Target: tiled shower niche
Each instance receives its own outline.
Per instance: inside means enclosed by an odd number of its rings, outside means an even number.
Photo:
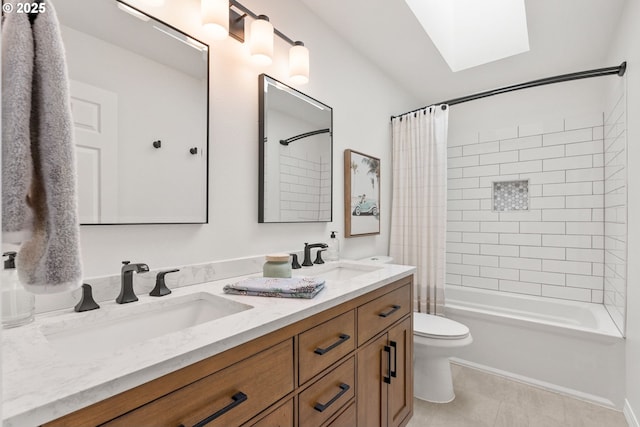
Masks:
[[[509,211],[525,211],[529,209],[529,199],[528,180],[516,180],[512,181],[507,181],[493,182],[493,210],[498,212]]]

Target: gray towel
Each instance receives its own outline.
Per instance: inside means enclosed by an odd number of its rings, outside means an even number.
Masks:
[[[2,221],[3,243],[20,243],[30,237],[33,226],[33,215],[26,202],[33,171],[31,155],[30,138],[31,91],[33,71],[34,46],[30,22],[27,14],[6,13],[2,27]]]
[[[39,14],[32,25],[34,52],[33,77],[31,91],[31,110],[29,124],[32,167],[28,200],[33,216],[31,227],[32,236],[23,242],[18,254],[16,264],[20,281],[28,291],[39,294],[69,291],[81,287],[82,277],[79,242],[79,231],[77,201],[75,148],[73,141],[73,124],[71,115],[69,87],[64,51],[58,21],[52,3],[46,2],[46,12]],[[3,158],[3,167],[13,161],[13,157]]]

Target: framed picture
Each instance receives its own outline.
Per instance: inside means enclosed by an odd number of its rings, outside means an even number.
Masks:
[[[344,178],[345,186],[344,198],[345,216],[345,237],[353,237],[380,234],[380,159],[352,150],[347,149],[344,153]]]

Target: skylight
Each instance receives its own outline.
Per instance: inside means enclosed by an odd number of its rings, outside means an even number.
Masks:
[[[455,72],[529,51],[529,44],[524,0],[405,0],[453,72]]]

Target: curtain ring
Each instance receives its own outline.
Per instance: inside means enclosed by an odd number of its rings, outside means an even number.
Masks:
[[[442,104],[441,108],[443,111],[447,109],[447,105],[446,104]]]

